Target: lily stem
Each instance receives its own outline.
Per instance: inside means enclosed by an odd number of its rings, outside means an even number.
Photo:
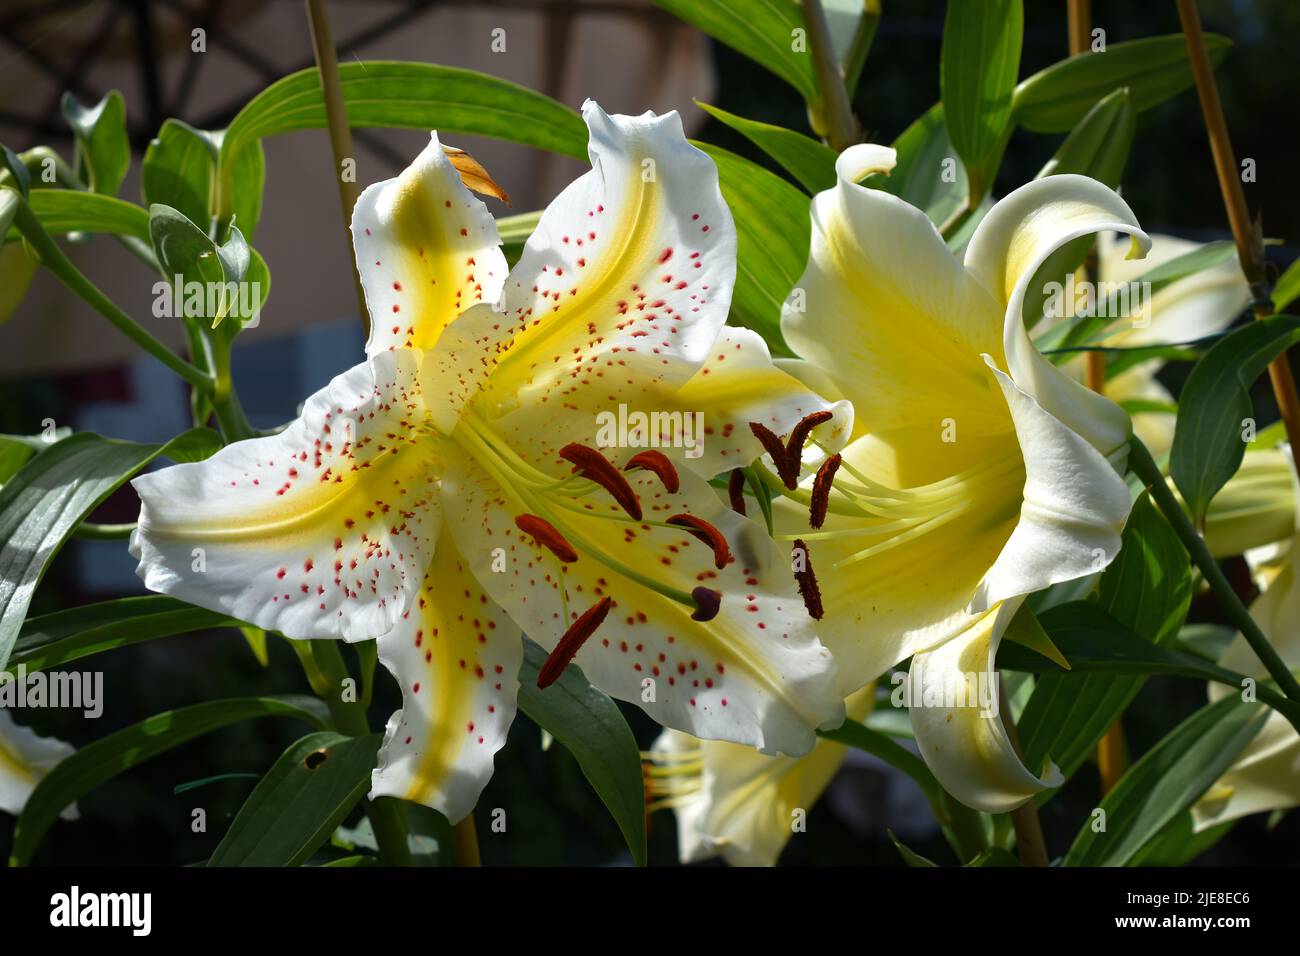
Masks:
[[[462,867],[481,867],[481,861],[473,811],[453,827],[452,837],[453,855],[456,865]]]
[[[198,368],[182,359],[116,305],[76,268],[41,224],[25,200],[19,199],[13,223],[37,254],[41,263],[53,273],[61,282],[78,295],[129,339],[191,385],[204,391],[211,391],[213,384],[211,377]]]
[[[371,731],[364,706],[353,696],[345,695],[343,683],[350,676],[336,642],[329,640],[312,640],[309,645],[316,675],[313,686],[326,702],[339,732],[355,737],[368,736]],[[413,866],[402,805],[392,797],[381,797],[367,801],[366,808],[381,856],[386,863],[395,866]]]
[[[1262,232],[1251,221],[1237,164],[1207,49],[1195,0],[1177,0],[1177,5],[1224,203],[1236,244],[1240,264],[1251,291],[1256,319],[1262,319],[1274,314],[1265,270]],[[1300,401],[1288,357],[1285,351],[1269,364],[1270,379],[1289,442],[1293,448],[1300,448]]]
[[[840,152],[857,142],[860,135],[860,126],[852,111],[844,78],[836,58],[821,0],[802,0],[803,16],[816,75],[821,94],[820,102],[814,106],[815,116],[822,122],[825,137],[833,150]]]
[[[363,329],[369,336],[369,316],[356,262],[350,226],[354,207],[359,195],[355,176],[343,176],[343,165],[345,161],[355,162],[351,134],[329,19],[324,0],[305,0],[313,49],[321,84],[334,163],[334,174],[337,181],[349,253],[351,257],[354,282]]]
[[[1203,539],[1179,504],[1159,468],[1144,445],[1136,437],[1130,440],[1129,466],[1146,486],[1151,497],[1164,515],[1232,623],[1240,631],[1279,687],[1291,700],[1300,701],[1300,684],[1280,657],[1231,586]]]
[[[1009,813],[1016,836],[1016,845],[1022,864],[1026,866],[1046,867],[1050,862],[1035,801],[1031,798]],[[1024,754],[1004,683],[1000,678],[998,682],[1000,699],[999,706],[1002,720],[1009,739],[1017,755],[1023,760]]]

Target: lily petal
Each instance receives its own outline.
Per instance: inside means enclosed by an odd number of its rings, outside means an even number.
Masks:
[[[136,478],[132,483],[141,499],[141,517],[129,544],[146,587],[296,638],[340,637],[358,641],[387,632],[406,609],[427,568],[440,522],[436,458],[419,428],[424,416],[412,352],[400,350],[381,354],[339,376],[305,402],[302,415],[278,435],[233,443],[203,462],[181,464]]]
[[[630,471],[625,477],[644,508],[645,521],[631,521],[611,499],[593,499],[571,509],[557,506],[546,518],[581,555],[577,561],[563,564],[513,523],[521,507],[477,462],[467,457],[450,462],[443,489],[459,505],[447,513],[448,524],[479,581],[535,641],[550,651],[573,619],[606,596],[616,603],[603,623],[578,651],[575,660],[592,683],[614,697],[636,703],[658,722],[709,739],[722,739],[795,755],[807,752],[815,742],[814,729],[843,721],[843,705],[834,688],[834,663],[829,652],[818,643],[800,598],[793,591],[788,568],[759,527],[725,507],[711,487],[691,472],[682,472],[680,492],[671,495],[652,472]],[[708,522],[723,534],[735,559],[718,571],[714,553],[681,528],[658,524],[684,512]],[[723,596],[718,614],[706,623],[692,619],[692,609],[664,593],[668,587],[686,595],[699,586],[718,590]]]
[[[16,723],[6,709],[0,708],[0,812],[19,815],[38,784],[57,764],[75,752],[75,748],[63,741],[50,737],[41,737],[33,731]],[[78,812],[74,804],[64,809],[61,815],[64,820],[77,820]]]
[[[380,659],[401,685],[404,706],[390,717],[377,767],[373,772],[371,797],[389,795],[421,803],[442,813],[453,823],[461,821],[473,808],[493,771],[494,756],[503,746],[515,715],[519,669],[522,659],[522,635],[503,610],[484,593],[445,527],[415,604],[378,643]]]
[[[1051,414],[986,356],[986,360],[1006,397],[1024,456],[1026,474],[1019,520],[1010,538],[973,595],[970,610],[975,613],[987,611],[997,603],[1102,570],[1118,553],[1131,501],[1125,482],[1095,447]]]
[[[728,313],[735,274],[736,235],[733,219],[719,192],[717,170],[709,157],[686,141],[678,114],[611,117],[589,100],[582,110],[589,129],[592,170],[574,181],[548,206],[508,279],[499,306],[481,306],[463,318],[461,333],[431,354],[429,393],[450,404],[439,416],[439,427],[450,431],[461,404],[489,380],[484,404],[507,410],[522,402],[563,410],[582,390],[606,391],[608,382],[633,377],[642,385],[663,381],[681,385],[704,363]]]
[[[1016,385],[1033,396],[1044,409],[1082,436],[1118,468],[1122,468],[1132,427],[1128,416],[1115,403],[1061,373],[1032,344],[1022,320],[1024,298],[1036,272],[1053,252],[1075,238],[1109,230],[1132,236],[1132,259],[1144,256],[1151,243],[1126,203],[1114,192],[1096,180],[1076,175],[1057,175],[1030,182],[1000,200],[977,227],[966,250],[965,267],[1005,308],[1003,344],[1007,369]]]
[[[973,808],[992,813],[1008,813],[1045,789],[1059,786],[1065,781],[1056,765],[1050,763],[1040,778],[1023,765],[1010,741],[1000,715],[1000,704],[995,703],[998,678],[995,663],[998,642],[1021,602],[1015,599],[990,609],[961,634],[930,651],[914,655],[908,677],[911,720],[918,747],[940,784],[959,801]],[[985,688],[986,699],[980,700],[980,688]]]
[[[961,267],[925,213],[884,191],[859,185],[858,178],[893,168],[894,150],[863,143],[843,152],[837,162],[838,185],[815,196],[812,205],[812,240],[808,266],[782,311],[782,331],[789,345],[806,361],[824,371],[844,397],[852,400],[859,429],[922,427],[937,434],[940,422],[960,411],[964,432],[972,435],[980,429],[979,412],[988,406],[988,382],[973,357],[985,352],[1001,354],[1002,307]],[[941,374],[945,388],[936,390],[932,382]],[[1006,422],[994,419],[989,427],[1002,429]]]
[[[434,132],[426,149],[397,177],[368,186],[355,203],[352,221],[354,248],[372,325],[366,348],[369,355],[395,348],[429,349],[437,341],[444,328],[463,311],[480,302],[496,302],[508,271],[494,219],[481,201],[468,191]]]

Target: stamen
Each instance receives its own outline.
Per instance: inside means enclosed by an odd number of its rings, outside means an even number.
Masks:
[[[729,473],[728,484],[728,494],[732,510],[742,516],[746,516],[746,507],[744,498],[745,474],[741,469],[734,469]]]
[[[819,588],[811,562],[807,545],[803,540],[796,539],[792,549],[792,564],[799,592],[810,616],[815,620],[820,620],[824,612]]]
[[[818,471],[814,480],[810,505],[810,524],[813,529],[821,528],[826,518],[833,481],[842,459],[840,454],[835,454],[824,461]]]
[[[714,525],[696,516],[689,514],[678,514],[667,519],[666,524],[680,527],[713,549],[715,561],[715,567],[719,570],[723,569],[732,557],[726,538]]]
[[[698,586],[692,590],[691,595],[696,605],[696,609],[691,616],[693,620],[704,622],[712,620],[719,612],[722,595],[720,591],[702,586]]]
[[[667,491],[671,494],[677,493],[680,487],[680,480],[676,470],[672,463],[663,453],[653,450],[647,450],[634,455],[624,466],[625,472],[639,468],[643,468],[654,472],[659,478]]]
[[[798,471],[797,466],[792,472],[785,446],[773,432],[761,423],[750,422],[749,427],[754,436],[759,440],[777,468],[778,475],[787,489],[794,490],[798,483]]]
[[[570,443],[560,450],[560,457],[574,464],[575,470],[605,488],[634,520],[642,520],[642,509],[636,495],[621,473],[596,449],[576,443]]]
[[[578,554],[572,546],[554,526],[545,520],[532,514],[522,514],[515,517],[516,528],[533,537],[537,543],[549,549],[563,562],[570,563],[578,560]]]
[[[561,638],[540,669],[537,678],[537,687],[544,690],[556,681],[571,662],[578,651],[604,620],[613,604],[612,598],[605,597],[575,620]]]
[[[833,414],[828,409],[807,415],[796,424],[792,430],[786,445],[787,456],[797,476],[803,448],[808,436],[814,428],[833,418]]]

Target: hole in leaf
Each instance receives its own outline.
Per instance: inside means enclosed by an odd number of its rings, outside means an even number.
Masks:
[[[310,770],[314,770],[319,768],[326,762],[330,755],[330,750],[322,748],[307,755],[303,762],[306,769]]]

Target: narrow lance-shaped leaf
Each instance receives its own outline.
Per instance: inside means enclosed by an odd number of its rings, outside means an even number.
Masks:
[[[1215,343],[1195,367],[1182,390],[1170,461],[1170,472],[1196,522],[1201,522],[1212,498],[1238,469],[1243,459],[1253,414],[1249,388],[1274,358],[1300,339],[1300,316],[1279,315],[1247,324]]]
[[[1013,96],[1013,119],[1019,125],[1034,132],[1061,133],[1072,129],[1100,98],[1120,87],[1130,88],[1135,110],[1140,113],[1164,102],[1191,86],[1193,79],[1187,55],[1186,39],[1179,33],[1106,45],[1104,49],[1071,57],[1042,70],[1019,84]],[[1211,63],[1216,66],[1223,60],[1231,44],[1226,37],[1210,34],[1205,37]]]
[[[568,749],[618,825],[637,865],[645,865],[647,857],[645,807],[640,754],[636,741],[617,706],[607,695],[590,685],[576,665],[570,665],[555,683],[542,691],[536,686],[538,674],[548,655],[533,642],[525,638],[525,656],[520,672],[519,709]]]
[[[1023,32],[1023,10],[1021,0],[948,0],[941,53],[941,86],[944,116],[950,138],[970,177],[969,198],[973,206],[982,197],[996,172],[995,155],[1009,131],[1013,95],[1018,74]]]
[[[1221,775],[1259,731],[1270,712],[1268,708],[1233,695],[1205,707],[1186,719],[1130,768],[1104,798],[1099,809],[1105,816],[1105,829],[1095,829],[1090,815],[1063,860],[1065,866],[1122,866],[1128,864],[1149,841],[1157,837],[1167,823],[1193,803]]]
[[[821,142],[789,129],[741,117],[697,100],[696,104],[708,114],[746,137],[775,161],[801,184],[809,194],[832,188],[836,183],[835,152]]]
[[[28,864],[45,833],[63,809],[115,775],[204,734],[247,720],[267,716],[293,717],[322,729],[329,716],[324,704],[316,698],[299,696],[237,698],[209,701],[158,714],[83,747],[59,763],[38,783],[15,826],[10,865],[21,866]]]
[[[302,866],[327,839],[368,791],[382,736],[374,734],[354,739],[328,730],[306,735],[289,746],[252,791],[206,865],[211,866]]]

